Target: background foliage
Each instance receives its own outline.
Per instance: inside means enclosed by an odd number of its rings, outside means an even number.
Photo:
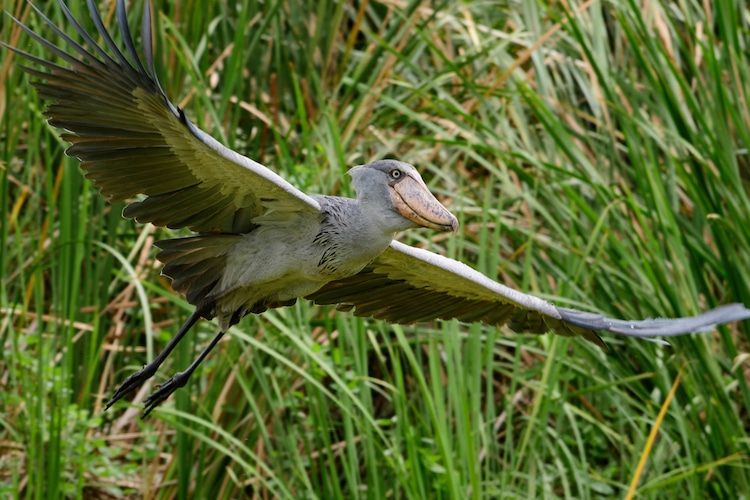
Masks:
[[[120,219],[121,205],[108,205],[66,156],[59,132],[45,124],[40,103],[10,51],[0,48],[1,153],[0,166],[0,471],[3,495],[19,498],[66,497],[369,498],[596,497],[638,494],[648,498],[746,498],[750,488],[748,323],[727,326],[711,334],[674,339],[671,349],[630,339],[606,338],[609,353],[576,339],[515,335],[482,326],[440,322],[401,328],[304,304],[242,320],[186,387],[145,422],[137,418],[149,385],[104,414],[101,407],[118,384],[162,347],[191,311],[183,298],[172,293],[154,258],[153,241],[175,233]],[[307,192],[350,195],[346,168],[388,156],[416,164],[435,193],[459,216],[462,229],[457,237],[416,230],[399,238],[460,259],[508,285],[572,306],[625,318],[689,315],[727,301],[750,303],[750,205],[748,197],[750,126],[750,11],[744,1],[426,2],[399,0],[285,2],[155,1],[159,75],[168,94],[194,122],[228,145],[264,163]],[[216,328],[204,321],[157,376],[159,382],[187,365]],[[4,1],[4,9],[55,41],[26,2]],[[2,15],[0,40],[48,58]],[[38,3],[60,27],[65,19],[55,2]],[[94,32],[83,1],[74,1],[70,9]],[[133,1],[128,14],[138,34],[143,3]],[[106,22],[113,24],[114,1],[100,1]]]

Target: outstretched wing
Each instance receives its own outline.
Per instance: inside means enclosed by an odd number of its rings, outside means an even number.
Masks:
[[[549,331],[566,336],[581,336],[603,348],[607,348],[596,332],[606,331],[621,335],[636,337],[664,343],[652,337],[681,335],[688,333],[710,331],[715,325],[750,318],[750,311],[741,304],[725,305],[697,316],[674,319],[649,319],[641,321],[623,321],[573,309],[558,307],[537,297],[516,291],[494,281],[464,264],[428,251],[416,248],[394,241],[386,251],[358,274],[349,278],[329,283],[307,298],[319,304],[338,304],[341,309],[354,309],[354,315],[378,318],[394,323],[406,324],[441,319],[456,319],[466,322],[480,321],[487,324],[500,326],[507,323],[513,331],[542,334]]]
[[[48,71],[23,66],[25,71],[42,80],[33,82],[41,98],[52,101],[46,112],[51,124],[69,131],[62,137],[73,144],[67,151],[68,155],[78,157],[86,174],[110,201],[118,202],[142,193],[146,198],[126,206],[123,216],[171,228],[187,227],[196,232],[217,231],[235,233],[248,232],[252,227],[252,219],[271,207],[297,211],[319,211],[319,204],[264,166],[227,148],[191,123],[180,109],[170,102],[158,82],[154,68],[150,7],[147,1],[144,11],[142,35],[148,70],[138,57],[128,24],[123,0],[117,0],[117,20],[128,57],[119,49],[106,29],[92,0],[86,0],[90,14],[109,52],[95,42],[75,19],[63,2],[59,0],[66,17],[87,45],[88,49],[65,34],[34,7],[42,18],[77,55],[68,53],[14,19],[24,31],[63,61],[64,66],[13,47],[8,48]]]

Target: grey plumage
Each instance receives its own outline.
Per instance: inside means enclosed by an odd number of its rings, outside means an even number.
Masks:
[[[67,153],[78,158],[86,175],[112,203],[143,196],[127,205],[122,216],[174,229],[187,227],[197,235],[157,242],[165,274],[172,279],[172,286],[196,306],[195,312],[156,359],[124,381],[108,404],[107,408],[150,377],[199,318],[217,318],[220,331],[185,372],[178,373],[147,399],[144,416],[184,383],[228,328],[245,315],[292,304],[299,297],[400,324],[448,318],[509,326],[513,331],[580,336],[605,348],[598,331],[643,338],[707,331],[715,325],[750,318],[750,311],[741,304],[730,304],[688,319],[624,321],[556,306],[538,298],[510,289],[454,260],[392,241],[396,232],[420,226],[443,231],[456,231],[457,219],[434,198],[413,166],[393,160],[383,160],[349,170],[358,199],[306,195],[260,164],[225,147],[195,126],[166,96],[155,75],[149,4],[144,10],[142,35],[146,64],[140,61],[126,20],[124,0],[117,0],[117,19],[125,48],[124,54],[108,34],[92,0],[86,4],[105,47],[98,46],[59,0],[68,21],[89,48],[80,45],[36,10],[38,14],[74,53],[69,54],[14,19],[35,42],[63,61],[62,65],[9,46],[36,67],[23,67],[32,77],[40,97],[50,101],[46,113],[52,125],[68,130],[62,136],[72,144]]]

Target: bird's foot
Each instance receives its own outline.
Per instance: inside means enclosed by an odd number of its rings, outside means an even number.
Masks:
[[[131,375],[121,384],[112,397],[105,406],[104,410],[107,410],[115,403],[144,382],[152,377],[156,372],[157,368],[150,364],[142,366],[144,367],[137,372]]]
[[[178,389],[185,386],[191,374],[187,372],[179,372],[176,374],[166,382],[157,386],[158,389],[147,397],[144,402],[145,404],[144,411],[141,417],[142,419],[147,417],[151,411],[155,409],[159,404],[165,400]]]

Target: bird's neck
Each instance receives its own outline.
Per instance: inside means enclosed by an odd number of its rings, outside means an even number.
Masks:
[[[329,249],[333,249],[336,255],[337,264],[343,273],[349,273],[354,274],[384,251],[392,241],[396,231],[374,204],[345,198],[323,197],[322,203],[326,216],[322,223],[317,239],[318,243]]]

